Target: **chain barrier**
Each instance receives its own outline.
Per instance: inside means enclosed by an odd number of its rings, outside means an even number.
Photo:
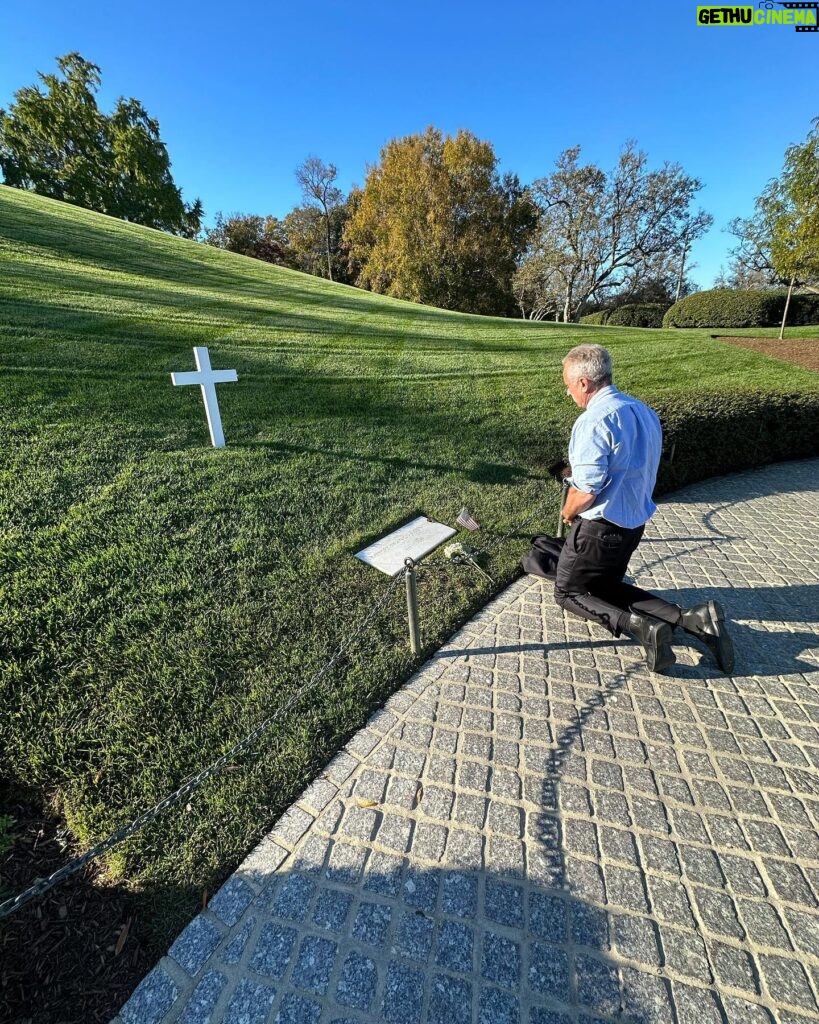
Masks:
[[[526,526],[533,522],[536,518],[542,514],[548,505],[552,502],[553,498],[547,498],[538,504],[530,515],[498,539],[483,547],[476,550],[475,554],[485,554],[490,555],[508,540]]]
[[[168,808],[190,796],[227,764],[250,747],[276,722],[282,718],[327,675],[385,604],[408,574],[406,567],[393,578],[381,597],[372,607],[366,617],[308,682],[242,740],[235,744],[214,762],[194,776],[174,792],[77,858],[72,860],[44,879],[40,879],[27,889],[0,904],[0,922],[30,902],[42,896],[85,868],[90,863],[119,845],[151,821],[155,820]],[[514,535],[535,520],[554,499],[548,498],[538,504],[530,515],[499,538],[474,552],[472,556],[482,554],[490,555]]]
[[[156,819],[169,807],[182,801],[193,793],[222,768],[251,746],[277,721],[283,717],[326,676],[386,603],[407,574],[405,568],[393,578],[381,597],[373,606],[366,617],[316,673],[279,708],[243,739],[235,744],[214,762],[194,776],[174,792],[140,815],[129,824],[121,827],[110,836],[44,879],[40,879],[27,889],[0,904],[0,922],[31,901],[40,897],[83,869],[88,864],[114,848],[151,821]]]

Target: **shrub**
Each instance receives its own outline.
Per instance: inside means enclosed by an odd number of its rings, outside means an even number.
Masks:
[[[819,452],[819,391],[803,393],[737,392],[682,393],[668,396],[652,403],[662,421],[664,433],[664,456],[658,479],[657,493],[662,493],[705,478],[739,471],[777,461],[816,456]]]
[[[584,324],[597,325],[604,325],[607,321],[610,310],[600,310],[580,317],[579,322]]]
[[[658,303],[632,303],[626,304],[609,311],[606,323],[610,326],[621,326],[645,328],[662,328],[664,315],[668,308],[668,304]]]
[[[819,295],[809,293],[793,294],[788,313],[787,325],[794,326],[819,325]]]
[[[773,326],[780,321],[784,307],[785,293],[777,291],[740,290],[723,288],[693,293],[673,305],[666,313],[663,323],[664,327],[700,328],[705,327],[725,327],[736,328]]]
[[[662,328],[664,314],[668,308],[668,303],[631,303],[610,309],[600,310],[580,317],[579,323],[594,325],[625,326],[645,328]]]
[[[787,294],[783,289],[774,291],[721,289],[714,289],[689,295],[672,306],[665,315],[662,326],[683,328],[710,327],[735,328],[778,326],[781,322]],[[793,326],[819,324],[819,294],[801,293],[792,295],[787,324]]]

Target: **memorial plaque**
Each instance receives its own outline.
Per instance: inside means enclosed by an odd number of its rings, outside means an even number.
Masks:
[[[404,568],[404,561],[408,557],[416,561],[433,550],[458,531],[422,515],[402,527],[375,542],[356,554],[357,558],[390,576],[394,576]]]

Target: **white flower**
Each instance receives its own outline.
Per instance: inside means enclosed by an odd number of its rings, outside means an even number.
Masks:
[[[473,556],[479,553],[476,548],[468,544],[464,544],[460,542],[455,542],[445,546],[443,550],[444,557],[458,564],[463,563],[469,564],[473,567],[490,582],[494,582],[491,577],[478,563]]]
[[[444,557],[448,559],[457,561],[462,559],[471,560],[476,549],[470,545],[459,542],[455,542],[445,546],[443,550]]]

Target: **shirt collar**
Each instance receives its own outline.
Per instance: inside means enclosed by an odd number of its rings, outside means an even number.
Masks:
[[[586,409],[590,408],[593,404],[597,403],[600,399],[606,398],[619,393],[619,389],[612,384],[610,384],[595,392],[587,404]]]

